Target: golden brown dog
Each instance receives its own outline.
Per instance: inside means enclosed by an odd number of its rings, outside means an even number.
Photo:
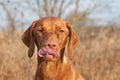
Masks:
[[[38,56],[38,64],[36,73],[35,80],[84,80],[79,73],[73,66],[70,60],[71,59],[72,59],[74,55],[73,51],[77,45],[78,43],[78,36],[74,30],[72,29],[70,24],[64,20],[60,18],[54,17],[46,17],[42,18],[33,22],[31,26],[23,33],[22,38],[23,41],[25,45],[29,48],[28,52],[28,56],[31,58],[34,52],[35,44],[36,44],[38,52],[37,54]],[[67,43],[68,41],[68,55],[69,57],[66,56],[65,49]]]

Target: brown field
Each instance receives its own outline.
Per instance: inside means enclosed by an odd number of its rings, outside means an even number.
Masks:
[[[116,27],[97,28],[89,27],[90,28],[84,27],[79,28],[81,29],[76,29],[79,34],[80,38],[80,42],[78,47],[76,48],[75,52],[75,56],[73,62],[74,65],[79,69],[80,73],[84,76],[86,80],[120,80],[120,28]],[[3,30],[1,31],[0,32],[0,80],[33,80],[36,69],[36,52],[34,55],[31,59],[28,58],[27,53],[27,47],[22,43],[21,39],[21,35],[23,31],[20,31],[16,30],[13,36],[9,31]]]

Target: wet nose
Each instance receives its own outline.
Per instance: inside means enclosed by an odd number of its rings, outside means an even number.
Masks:
[[[57,43],[55,42],[47,42],[46,45],[46,47],[54,49],[58,48],[57,47]]]

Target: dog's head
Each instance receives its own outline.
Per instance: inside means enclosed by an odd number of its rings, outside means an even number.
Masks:
[[[51,59],[49,60],[59,58],[64,55],[64,50],[67,43],[68,41],[68,54],[71,60],[73,58],[74,54],[73,55],[73,50],[74,50],[78,43],[78,36],[75,31],[74,31],[69,23],[64,20],[60,18],[54,17],[45,17],[43,18],[42,18],[33,22],[29,28],[23,33],[22,38],[23,41],[25,45],[29,48],[28,52],[28,56],[31,57],[32,57],[32,56],[34,52],[35,45],[35,43],[38,49],[38,55],[40,58]]]

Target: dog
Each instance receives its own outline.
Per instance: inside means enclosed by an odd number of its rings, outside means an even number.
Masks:
[[[36,44],[37,50],[37,61],[38,61],[36,74],[35,76],[35,80],[84,80],[84,78],[80,75],[78,71],[73,65],[71,62],[71,58],[72,60],[74,56],[74,50],[76,47],[78,43],[79,39],[77,34],[68,22],[60,18],[56,17],[44,17],[40,19],[34,21],[28,29],[23,33],[22,38],[24,44],[29,48],[28,52],[28,56],[31,57],[33,56],[35,46]],[[68,55],[65,51],[65,50],[66,46],[68,50]]]

